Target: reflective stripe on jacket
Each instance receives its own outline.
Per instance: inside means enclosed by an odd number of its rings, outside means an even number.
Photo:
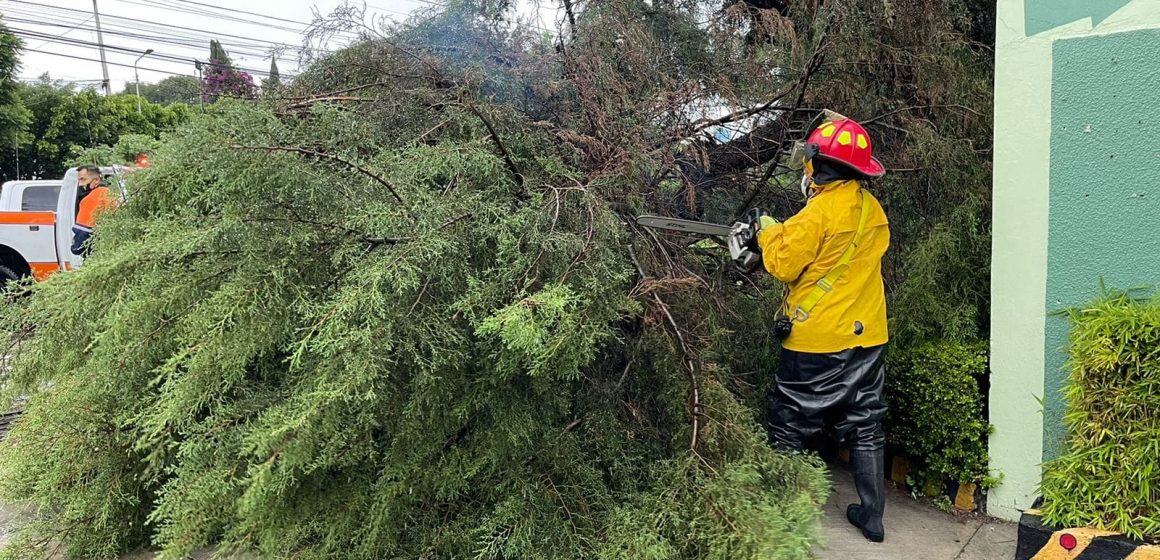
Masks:
[[[887,217],[877,199],[868,195],[867,200],[871,207],[861,244],[854,253],[848,269],[813,309],[808,318],[795,320],[791,334],[783,342],[783,347],[797,352],[830,353],[858,347],[872,347],[884,344],[889,340],[884,289],[881,271],[881,260],[889,245],[889,229]],[[790,286],[786,312],[790,314],[815,286],[838,262],[850,243],[858,226],[861,211],[858,181],[840,181],[817,187],[817,192],[800,212],[784,223],[764,228],[757,233],[766,269],[775,277]]]

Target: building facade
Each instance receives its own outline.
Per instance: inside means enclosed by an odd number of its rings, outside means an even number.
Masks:
[[[1070,320],[1055,313],[1096,300],[1102,287],[1119,290],[1160,285],[1160,0],[998,0],[995,89],[991,366],[990,412],[995,429],[990,441],[991,469],[1004,477],[1001,485],[989,491],[988,512],[1012,520],[1037,499],[1042,463],[1060,455],[1065,445],[1063,388],[1067,378],[1066,355]]]

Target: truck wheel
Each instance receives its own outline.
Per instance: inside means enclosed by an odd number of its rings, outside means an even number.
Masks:
[[[4,265],[0,265],[0,289],[3,289],[9,282],[18,280],[20,279],[20,275],[10,268]]]

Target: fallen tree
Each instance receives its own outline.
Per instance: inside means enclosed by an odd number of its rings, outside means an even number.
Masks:
[[[897,136],[917,136],[919,151],[888,151],[890,164],[973,157],[972,141],[986,125],[932,109],[959,101],[942,73],[895,75],[868,96],[863,86],[926,57],[965,64],[964,43],[920,41],[922,32],[960,38],[930,11],[967,11],[959,4],[897,7],[897,23],[862,19],[875,2],[849,0],[829,3],[605,2],[567,8],[561,34],[549,38],[507,21],[484,1],[437,9],[403,26],[369,27],[349,5],[319,23],[317,32],[357,31],[364,39],[314,63],[292,83],[254,100],[224,98],[166,141],[130,182],[132,200],[100,222],[94,256],[80,271],[55,277],[6,309],[2,323],[11,341],[19,339],[6,392],[30,397],[27,412],[0,446],[0,494],[39,507],[5,552],[11,557],[47,556],[60,546],[74,557],[99,558],[150,545],[175,556],[203,546],[296,558],[808,558],[825,483],[817,460],[770,451],[755,412],[777,358],[767,324],[778,287],[767,278],[736,277],[721,251],[635,229],[629,217],[648,210],[728,221],[756,202],[783,216],[797,207],[795,178],[778,161],[820,105],[851,106]],[[925,228],[980,198],[969,187],[914,201],[913,192],[978,176],[953,167],[889,181],[893,198],[926,213],[899,232],[903,248],[920,244]],[[946,141],[962,150],[934,158],[938,127],[967,139]],[[980,303],[969,294],[946,304],[961,307],[970,333]],[[859,40],[878,34],[920,53],[908,59],[891,44]],[[884,51],[904,60],[866,61]]]
[[[721,258],[681,260],[679,246],[630,229],[612,208],[640,201],[640,185],[622,169],[593,174],[585,142],[491,98],[490,85],[452,63],[379,38],[323,61],[286,98],[218,102],[206,116],[168,137],[148,168],[130,177],[131,201],[102,220],[93,258],[79,271],[54,277],[4,315],[9,333],[28,338],[18,349],[7,390],[31,396],[26,412],[0,447],[5,498],[37,505],[37,513],[7,549],[12,557],[48,556],[59,545],[72,557],[105,558],[145,544],[176,556],[204,546],[295,558],[792,558],[807,557],[825,485],[816,461],[771,452],[751,410],[732,391],[746,386],[721,355],[732,351],[725,328],[740,312],[722,308],[708,281]]]

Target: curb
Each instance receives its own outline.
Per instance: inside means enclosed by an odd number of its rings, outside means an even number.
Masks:
[[[1014,560],[1160,560],[1160,546],[1129,539],[1118,533],[1090,528],[1075,528],[1057,529],[1044,525],[1037,510],[1028,510],[1022,514],[1019,524],[1016,555]]]

